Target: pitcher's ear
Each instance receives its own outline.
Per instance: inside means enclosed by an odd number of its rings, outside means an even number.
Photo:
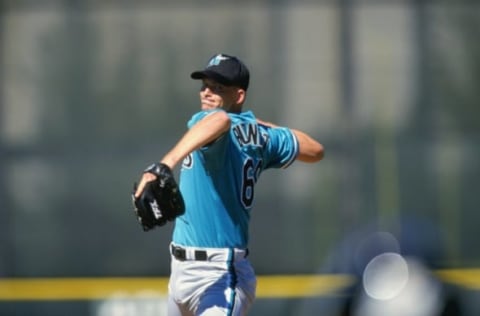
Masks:
[[[246,96],[246,91],[240,88],[238,89],[237,90],[237,96],[236,103],[239,104],[243,104],[245,100]]]

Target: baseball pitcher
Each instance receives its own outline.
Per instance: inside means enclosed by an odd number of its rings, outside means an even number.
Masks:
[[[171,273],[169,283],[169,303],[168,312],[169,316],[206,315],[246,315],[255,298],[256,277],[249,260],[248,242],[249,224],[255,193],[255,184],[264,170],[272,168],[287,168],[296,160],[313,163],[323,159],[324,150],[321,144],[305,133],[298,130],[274,125],[257,119],[252,111],[242,111],[249,83],[249,70],[237,57],[219,53],[210,59],[204,69],[192,73],[190,77],[201,81],[200,96],[201,111],[193,115],[188,124],[188,130],[162,159],[145,170],[132,195],[136,213],[145,231],[170,221],[175,223],[172,240],[169,249],[171,257]],[[175,180],[171,170],[181,163],[179,186]]]

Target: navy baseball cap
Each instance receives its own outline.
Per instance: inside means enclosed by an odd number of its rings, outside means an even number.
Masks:
[[[191,79],[200,79],[209,78],[228,86],[238,86],[245,90],[248,90],[249,80],[249,71],[245,64],[236,57],[225,54],[219,54],[212,56],[204,70],[195,71],[191,73]]]

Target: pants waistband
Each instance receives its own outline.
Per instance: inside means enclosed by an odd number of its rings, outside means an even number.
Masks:
[[[172,256],[176,259],[180,261],[210,261],[219,262],[236,261],[244,259],[248,256],[248,249],[228,248],[206,248],[188,247],[177,245],[170,243],[170,252]]]

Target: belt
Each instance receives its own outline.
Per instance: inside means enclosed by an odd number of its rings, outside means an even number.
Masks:
[[[184,248],[178,246],[172,245],[171,246],[171,253],[176,259],[180,261],[184,261],[187,260],[187,250]],[[203,250],[194,250],[192,259],[198,261],[207,261],[208,258],[207,251]]]
[[[214,248],[206,248],[208,249],[200,248],[200,249],[189,247],[183,247],[172,244],[170,246],[171,255],[176,259],[180,261],[192,260],[197,261],[218,261],[237,260],[245,258],[248,256],[248,249],[244,249]]]

